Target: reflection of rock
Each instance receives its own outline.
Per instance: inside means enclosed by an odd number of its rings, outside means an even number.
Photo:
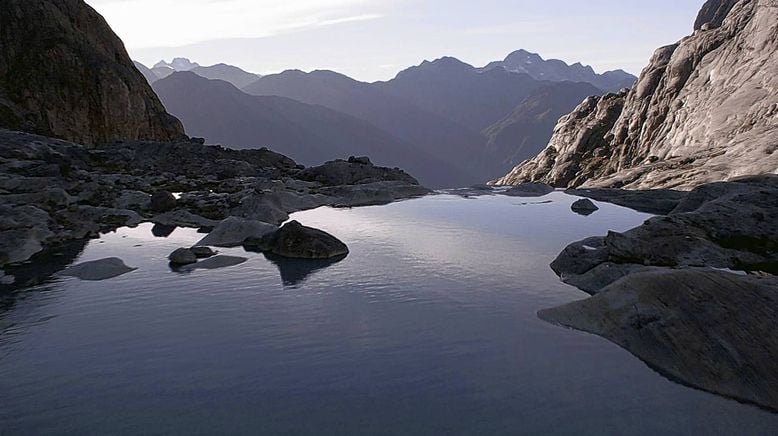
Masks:
[[[659,215],[664,215],[668,214],[675,209],[682,200],[687,196],[687,192],[663,189],[653,190],[633,191],[617,189],[572,189],[565,192],[570,195],[584,197],[625,207],[641,212]]]
[[[184,266],[178,269],[178,271],[185,272],[193,271],[199,269],[204,269],[209,270],[229,267],[239,265],[247,261],[249,259],[242,257],[229,256],[223,255],[218,255],[199,262]]]
[[[347,246],[335,237],[323,231],[305,226],[296,221],[291,221],[275,232],[258,239],[252,238],[246,241],[245,245],[249,248],[254,248],[288,258],[299,259],[330,259],[345,256],[349,253]]]
[[[184,210],[174,210],[176,211],[167,212],[153,217],[150,221],[156,224],[159,224],[167,226],[175,226],[195,228],[212,228],[218,225],[219,221],[212,220],[196,215]]]
[[[35,286],[45,282],[51,278],[54,274],[62,270],[72,263],[82,252],[88,241],[86,240],[76,240],[55,246],[45,250],[33,256],[29,262],[13,265],[6,265],[5,270],[6,274],[13,276],[16,281],[12,284],[0,285],[0,290],[10,290]]]
[[[245,219],[237,217],[229,217],[216,226],[208,235],[195,245],[202,246],[233,247],[242,245],[247,238],[260,238],[277,230],[276,226],[263,222]]]
[[[774,354],[778,346],[778,279],[774,277],[751,277],[716,271],[662,269],[652,272],[631,274],[604,289],[595,297],[538,313],[541,319],[600,335],[620,345],[669,376],[702,389],[778,410],[778,362]]]
[[[581,215],[587,216],[592,214],[600,209],[589,199],[580,199],[572,204],[571,209],[575,212]]]
[[[291,259],[269,253],[264,253],[265,257],[275,265],[279,270],[284,286],[296,286],[302,283],[310,277],[313,273],[338,263],[347,257],[343,255],[335,258],[314,260],[308,259]]]
[[[170,236],[177,228],[177,226],[173,225],[155,224],[152,228],[152,232],[153,236],[160,238],[166,238]]]
[[[117,277],[135,270],[138,268],[128,267],[120,258],[107,258],[100,260],[82,263],[67,268],[59,274],[63,276],[76,277],[82,280],[93,281],[99,281]]]

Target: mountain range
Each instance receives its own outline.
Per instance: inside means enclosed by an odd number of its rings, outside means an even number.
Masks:
[[[202,77],[210,79],[223,80],[231,83],[239,88],[246,86],[259,79],[261,75],[250,73],[232,65],[221,63],[210,66],[202,66],[185,58],[174,58],[171,62],[161,61],[154,65],[153,68],[149,68],[139,62],[135,61],[135,65],[144,76],[150,84],[167,77],[176,72],[190,71]]]
[[[332,71],[314,71],[309,73],[293,70],[257,78],[242,88],[236,79],[227,80],[225,74],[208,76],[199,65],[183,58],[154,65],[166,73],[176,68],[210,78],[228,81],[247,94],[264,97],[283,97],[305,104],[296,107],[304,112],[297,114],[291,107],[284,113],[288,120],[305,127],[310,105],[318,105],[338,114],[343,119],[364,121],[373,126],[371,138],[363,128],[348,132],[355,123],[344,123],[338,126],[341,140],[359,136],[363,144],[299,143],[293,151],[290,141],[280,136],[281,128],[273,135],[262,135],[247,123],[234,123],[231,131],[222,128],[231,122],[226,117],[237,116],[238,110],[215,109],[213,105],[191,104],[190,96],[182,92],[162,92],[167,88],[184,89],[193,82],[175,74],[163,79],[172,82],[187,80],[187,84],[154,83],[158,93],[170,112],[181,118],[190,133],[232,147],[256,146],[249,138],[271,138],[274,142],[264,143],[302,162],[313,162],[325,155],[331,158],[340,157],[337,152],[346,149],[375,156],[378,163],[411,169],[418,165],[416,155],[426,156],[421,161],[434,160],[438,166],[424,165],[425,170],[413,173],[423,182],[436,188],[481,183],[507,171],[521,160],[536,155],[550,139],[556,121],[589,95],[603,95],[605,91],[586,81],[574,82],[559,79],[559,74],[548,72],[549,80],[540,80],[525,72],[516,72],[493,65],[489,68],[477,68],[451,57],[445,57],[406,69],[390,81],[371,83],[361,82]],[[219,86],[209,91],[231,94],[211,97],[221,102],[236,101],[235,90]],[[380,144],[388,149],[380,152],[366,152],[378,148],[367,143]],[[556,72],[560,61],[547,61]],[[270,128],[267,118],[257,123]],[[592,75],[591,80],[601,80],[602,76]],[[404,153],[410,147],[415,153]]]

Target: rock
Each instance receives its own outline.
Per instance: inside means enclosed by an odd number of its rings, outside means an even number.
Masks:
[[[202,259],[212,257],[216,255],[217,253],[213,251],[210,247],[194,246],[189,249],[196,257],[198,259]]]
[[[410,184],[400,181],[387,181],[385,182],[379,182],[354,185],[346,185],[321,188],[319,192],[329,197],[328,203],[335,207],[353,207],[388,204],[396,200],[420,197],[429,194],[431,191],[426,188],[414,184]]]
[[[242,199],[240,205],[230,210],[229,215],[251,220],[260,221],[274,225],[278,225],[289,219],[289,216],[282,206],[281,202],[278,198],[277,194],[261,192],[263,193],[255,193]]]
[[[538,181],[561,187],[609,187],[633,189],[664,188],[687,190],[711,182],[734,179],[746,174],[772,174],[778,167],[778,111],[774,90],[778,88],[778,76],[770,72],[778,70],[778,40],[773,23],[778,22],[778,10],[772,1],[711,0],[705,4],[698,20],[698,31],[676,44],[658,49],[630,92],[589,98],[573,112],[560,120],[546,149],[534,159],[524,162],[495,183],[509,185],[527,181]]]
[[[0,28],[5,29],[0,36],[0,127],[43,134],[75,141],[90,145],[125,139],[141,139],[167,141],[185,137],[181,122],[168,114],[144,78],[135,68],[122,43],[99,14],[81,0],[6,0],[3,4],[4,13],[0,17]],[[57,35],[56,40],[43,40],[40,35]]]
[[[100,260],[82,263],[74,266],[69,267],[62,271],[59,275],[71,277],[76,277],[82,280],[91,281],[100,281],[120,276],[138,269],[129,267],[120,259],[116,258],[107,258]]]
[[[298,221],[291,221],[275,232],[267,235],[261,239],[261,244],[252,239],[248,241],[249,246],[260,247],[263,251],[267,251],[282,257],[296,259],[331,259],[346,256],[349,252],[346,245],[333,236],[320,230],[302,226]]]
[[[590,200],[588,199],[580,199],[572,204],[571,209],[575,212],[582,215],[590,215],[600,209]]]
[[[2,270],[0,270],[0,285],[2,285],[9,286],[14,284],[16,280],[14,276],[12,275],[8,275]]]
[[[195,245],[201,246],[228,247],[241,246],[247,238],[261,238],[266,235],[275,231],[279,228],[273,225],[258,221],[244,219],[237,217],[229,217],[216,226],[208,235]]]
[[[326,186],[352,185],[387,181],[400,181],[409,184],[418,185],[418,181],[400,169],[393,169],[378,167],[374,166],[367,158],[355,158],[349,161],[337,160],[328,162],[323,165],[306,169],[300,172],[297,176],[301,180],[320,183]]]
[[[552,186],[540,183],[522,183],[502,193],[505,195],[519,197],[539,197],[547,195],[551,193],[555,190]]]
[[[623,347],[669,377],[704,390],[778,410],[778,364],[773,353],[778,346],[778,278],[741,276],[724,271],[666,270],[631,274],[602,290],[597,296],[554,309],[540,311],[539,316],[544,320],[600,335]]]
[[[196,263],[184,266],[178,270],[184,272],[193,271],[199,269],[205,269],[209,270],[229,267],[239,265],[246,262],[249,259],[242,257],[229,256],[219,255]]]
[[[170,192],[164,191],[160,191],[162,192],[157,192],[152,195],[150,201],[150,207],[152,211],[157,212],[166,212],[171,210],[175,208],[177,204],[176,199]]]
[[[350,156],[348,160],[348,163],[365,165],[372,165],[371,161],[370,161],[369,157],[365,156],[361,157]]]
[[[14,229],[0,232],[0,266],[12,263],[16,263],[26,261],[35,254],[43,250],[42,242],[50,234],[37,229]]]
[[[184,210],[174,210],[176,211],[167,212],[153,217],[150,221],[158,225],[182,227],[197,228],[212,228],[218,225],[220,221],[212,220],[196,215]]]
[[[151,206],[151,195],[138,191],[124,190],[114,204],[114,207],[119,209],[142,210],[148,210]]]
[[[168,258],[171,264],[179,266],[191,264],[198,262],[198,257],[193,250],[185,248],[179,248],[170,254]]]
[[[570,195],[590,198],[598,201],[610,203],[625,207],[641,212],[657,215],[666,215],[673,211],[687,196],[688,192],[663,189],[634,191],[617,189],[571,189],[564,192]]]

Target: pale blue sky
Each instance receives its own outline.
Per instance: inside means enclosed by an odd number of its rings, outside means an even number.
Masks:
[[[132,57],[148,65],[177,56],[188,57],[204,65],[222,62],[233,64],[250,71],[266,74],[293,68],[305,70],[332,69],[364,81],[384,80],[392,77],[400,70],[425,60],[448,55],[479,66],[504,57],[513,50],[523,48],[550,57],[592,65],[598,72],[621,67],[637,75],[645,65],[654,49],[674,42],[691,32],[693,21],[704,0],[483,0],[477,1],[413,0],[186,0],[86,0],[101,12],[126,44]]]

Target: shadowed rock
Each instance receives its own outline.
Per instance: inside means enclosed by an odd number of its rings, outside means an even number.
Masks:
[[[269,253],[264,253],[265,257],[275,265],[279,270],[284,286],[297,286],[303,283],[312,275],[318,271],[325,269],[340,262],[346,258],[346,255],[339,256],[331,259],[320,259],[316,260],[306,259],[291,259]]]
[[[274,232],[279,228],[273,225],[258,221],[244,219],[237,217],[229,217],[216,226],[208,235],[195,245],[202,246],[233,247],[242,245],[246,239],[253,238],[261,238],[266,235]]]
[[[346,245],[333,236],[320,230],[302,226],[298,221],[291,221],[275,232],[260,238],[252,238],[247,240],[244,246],[250,249],[271,253],[282,257],[294,259],[332,259],[348,255],[349,251]]]
[[[199,269],[204,269],[208,270],[219,269],[239,265],[244,263],[249,259],[242,257],[219,255],[192,264],[181,267],[176,271],[183,272],[190,272]]]
[[[571,210],[581,215],[587,216],[592,214],[600,209],[590,200],[588,199],[581,199],[571,204]]]

